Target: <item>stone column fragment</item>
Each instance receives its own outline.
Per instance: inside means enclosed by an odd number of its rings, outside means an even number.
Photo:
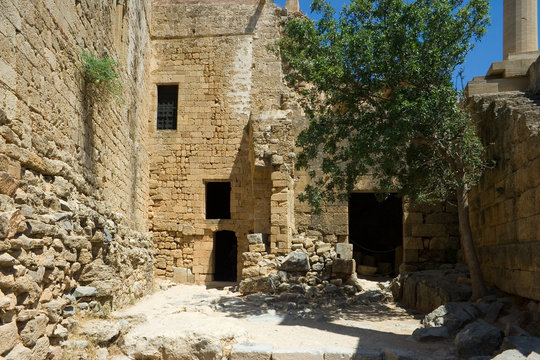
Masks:
[[[504,5],[503,44],[503,59],[508,59],[509,55],[529,52],[538,50],[537,4],[537,0],[504,0]]]

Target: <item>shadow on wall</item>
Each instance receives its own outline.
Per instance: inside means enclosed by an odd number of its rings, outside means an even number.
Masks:
[[[257,24],[259,20],[265,5],[265,0],[260,0],[256,9],[255,13],[251,16],[248,24],[246,28],[245,29],[245,33],[248,34],[253,34]]]

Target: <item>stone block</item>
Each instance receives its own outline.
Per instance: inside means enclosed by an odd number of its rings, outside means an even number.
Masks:
[[[93,296],[97,294],[97,290],[95,287],[87,286],[78,286],[74,291],[72,295],[76,298]]]
[[[348,260],[353,258],[353,244],[343,243],[337,243],[336,246],[336,251],[338,258]]]
[[[429,360],[432,358],[428,358],[424,356],[420,356],[420,355],[412,351],[408,350],[393,348],[388,348],[383,350],[383,355],[385,360]]]
[[[254,234],[249,234],[247,235],[248,243],[251,245],[259,244],[263,244],[263,234],[261,233],[252,233]]]
[[[381,351],[366,349],[362,349],[358,348],[353,355],[352,360],[382,360],[383,358],[383,354]]]
[[[355,272],[356,266],[355,260],[353,259],[338,259],[340,258],[336,259],[332,262],[332,274],[338,276],[344,276],[349,275]]]
[[[319,350],[275,350],[272,355],[272,360],[324,360],[324,353]]]
[[[353,356],[354,351],[350,349],[333,347],[329,347],[324,349],[324,360],[351,360]]]
[[[229,359],[232,360],[270,360],[272,355],[273,346],[269,344],[235,344],[232,349]]]
[[[195,282],[195,278],[193,273],[192,273],[191,269],[180,267],[173,267],[173,280],[175,283],[182,284],[192,284]]]
[[[249,251],[252,252],[262,252],[266,251],[266,248],[264,244],[256,244],[252,245],[249,245]]]

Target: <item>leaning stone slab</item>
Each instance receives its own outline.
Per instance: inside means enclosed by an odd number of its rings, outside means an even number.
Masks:
[[[272,360],[324,360],[324,353],[319,350],[297,350],[299,351],[291,350],[278,350],[273,352],[272,356]]]
[[[232,360],[270,360],[272,355],[273,346],[269,344],[235,344],[232,349],[229,359]]]

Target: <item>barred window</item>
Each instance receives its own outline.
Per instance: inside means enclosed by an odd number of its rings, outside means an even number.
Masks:
[[[157,115],[157,130],[177,130],[177,117],[178,95],[178,85],[157,85],[158,94]]]

